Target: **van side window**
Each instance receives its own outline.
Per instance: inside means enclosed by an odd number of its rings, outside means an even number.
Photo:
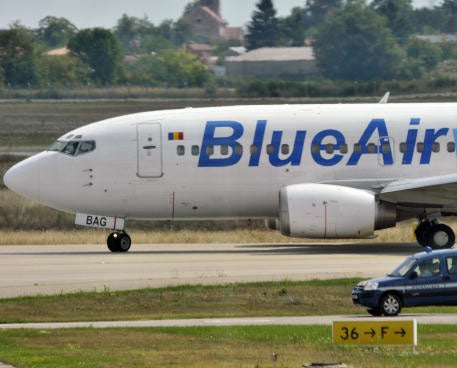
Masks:
[[[446,264],[448,273],[453,275],[457,275],[457,256],[448,256],[450,257],[446,257]]]

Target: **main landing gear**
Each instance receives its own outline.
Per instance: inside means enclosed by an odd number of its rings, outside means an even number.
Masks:
[[[418,242],[422,247],[428,246],[434,249],[441,249],[450,248],[454,245],[455,241],[455,234],[453,230],[448,226],[444,224],[441,224],[436,221],[424,220],[418,226],[415,231],[415,235]]]
[[[110,251],[113,252],[126,252],[130,249],[131,243],[131,239],[129,235],[125,232],[123,231],[116,231],[118,232],[113,232],[108,236],[107,241],[107,245]]]

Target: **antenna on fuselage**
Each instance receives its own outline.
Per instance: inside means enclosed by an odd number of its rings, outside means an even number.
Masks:
[[[389,103],[388,102],[388,100],[390,96],[390,92],[389,91],[385,93],[383,97],[382,97],[378,103],[383,104]]]

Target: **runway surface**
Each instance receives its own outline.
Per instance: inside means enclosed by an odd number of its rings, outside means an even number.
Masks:
[[[422,250],[417,244],[261,244],[257,245],[223,244],[134,245],[128,253],[111,253],[102,245],[23,246],[0,246],[0,298],[29,295],[65,293],[74,291],[111,290],[131,289],[186,284],[210,284],[232,282],[286,280],[302,280],[318,278],[365,277],[381,276],[387,273],[408,255]]]

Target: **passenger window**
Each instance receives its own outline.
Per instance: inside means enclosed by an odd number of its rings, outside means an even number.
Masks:
[[[235,147],[235,151],[236,155],[241,156],[243,153],[243,147],[239,144],[238,143]]]
[[[383,143],[381,146],[382,153],[387,154],[387,153],[391,153],[391,147],[389,143]]]
[[[182,156],[185,154],[185,146],[181,145],[178,145],[177,148],[177,155]]]
[[[367,146],[367,152],[370,153],[376,153],[377,151],[377,149],[376,144],[372,143],[369,143]]]
[[[448,142],[447,145],[447,151],[451,153],[455,152],[455,143],[453,142]]]
[[[221,155],[225,155],[224,156],[228,155],[228,145],[221,145]]]
[[[433,142],[432,146],[432,150],[435,154],[436,153],[440,151],[440,143],[438,142]]]
[[[340,144],[340,153],[342,154],[346,154],[348,151],[348,146],[345,142],[344,144]]]
[[[446,264],[448,273],[453,275],[457,275],[457,256],[452,256],[454,257],[447,257],[446,260]]]
[[[214,147],[213,145],[210,145],[206,146],[206,153],[209,157],[210,156],[214,154]]]
[[[360,143],[355,143],[354,146],[354,153],[362,153],[362,148]]]
[[[415,269],[415,270],[420,278],[425,277],[430,277],[435,276],[440,274],[440,263],[439,258],[431,258],[433,259],[428,259],[419,264]]]
[[[419,142],[418,144],[417,142],[417,151],[418,153],[422,153],[424,150],[424,144],[423,142]]]
[[[312,153],[315,154],[319,154],[320,152],[320,145],[316,144],[313,144],[311,148]]]
[[[194,156],[198,156],[199,154],[199,152],[200,150],[198,145],[193,145],[191,148],[191,154]]]
[[[257,155],[258,153],[258,146],[255,144],[254,144],[250,146],[250,151],[251,155]]]
[[[406,142],[402,142],[401,141],[400,146],[399,148],[401,153],[405,153],[407,150],[407,144]]]
[[[332,144],[326,144],[326,153],[328,154],[332,154],[334,151],[334,145]]]
[[[268,146],[267,144],[267,154],[269,155],[273,155],[275,152],[275,146],[273,144],[269,144]]]
[[[285,155],[289,154],[289,145],[287,144],[283,144],[281,147],[281,153]]]

